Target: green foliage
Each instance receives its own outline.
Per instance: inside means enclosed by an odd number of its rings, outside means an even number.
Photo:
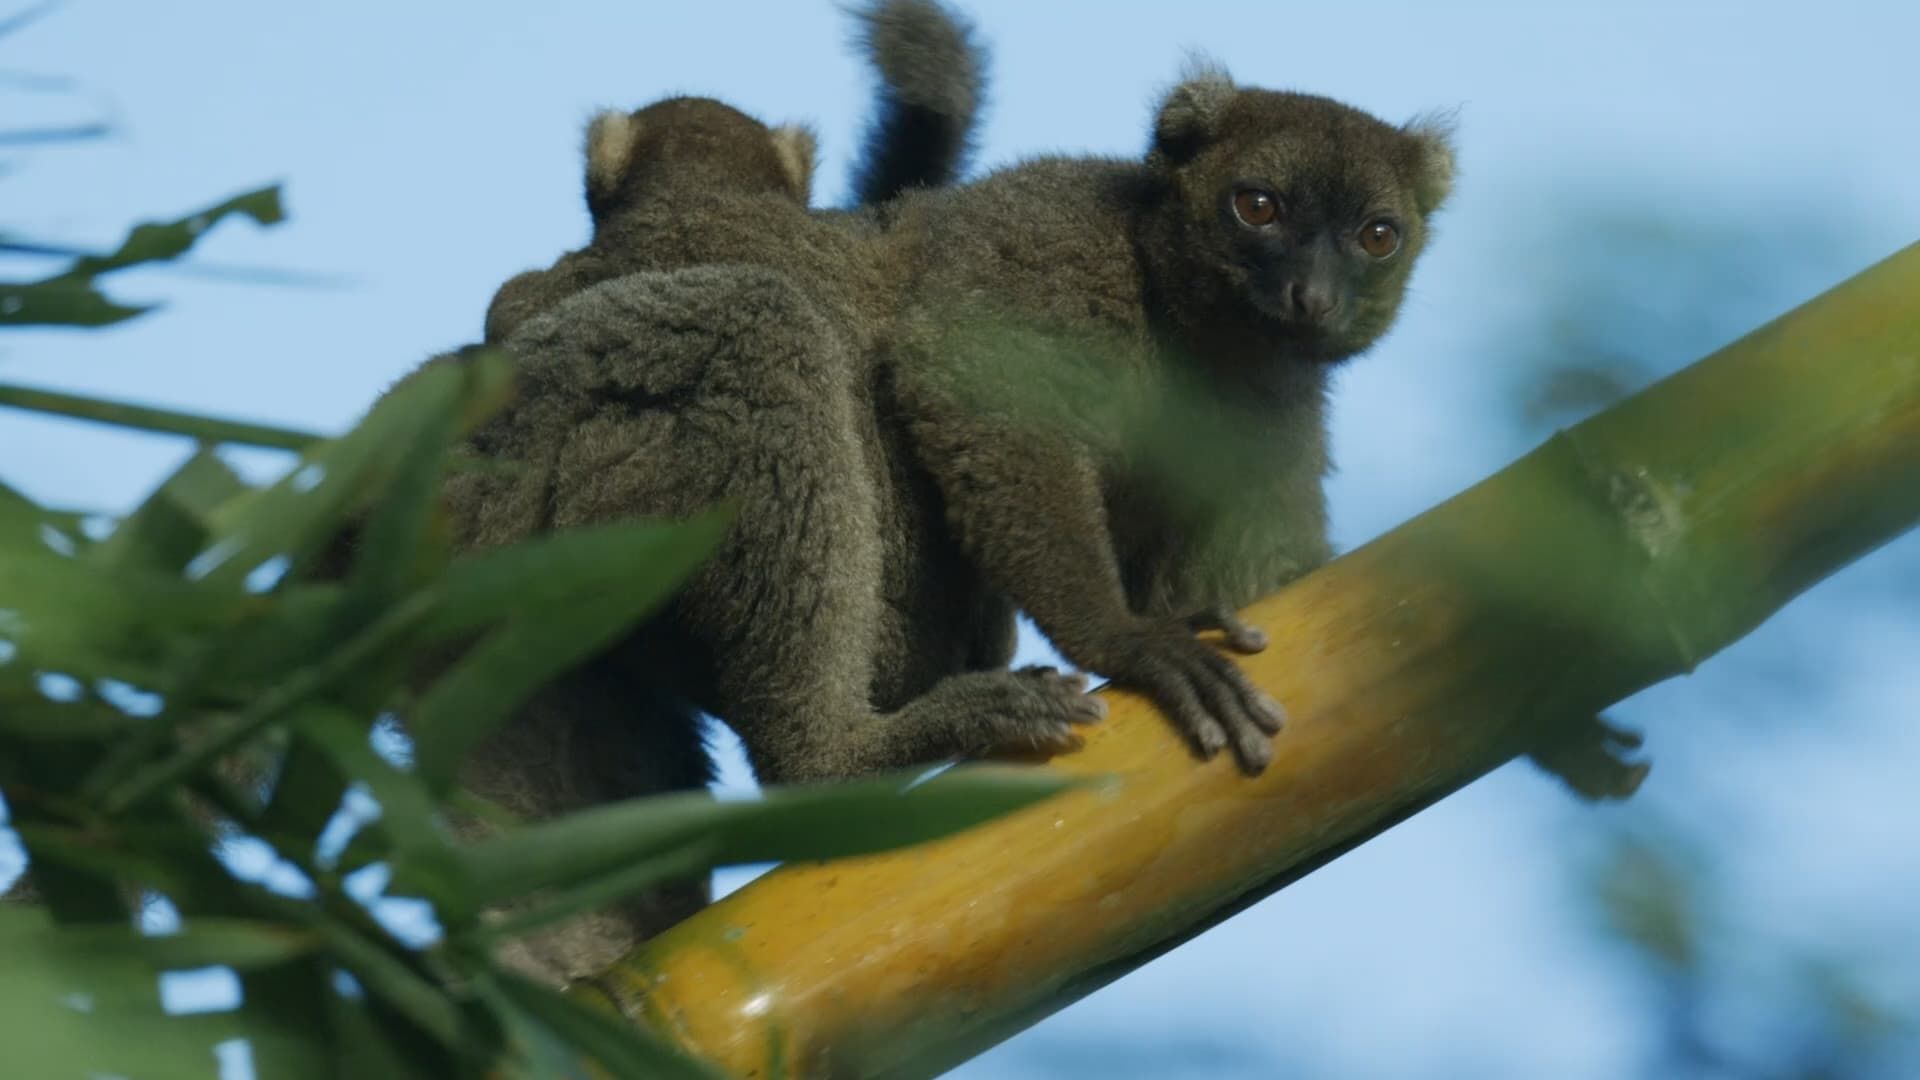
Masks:
[[[959,769],[923,783],[902,775],[723,803],[699,793],[623,803],[462,843],[446,822],[476,802],[453,786],[463,756],[544,681],[596,651],[659,604],[727,527],[723,512],[680,522],[629,522],[554,534],[509,548],[456,553],[438,494],[461,436],[507,398],[511,372],[505,357],[480,351],[421,369],[344,436],[326,439],[33,391],[0,393],[5,404],[191,435],[203,448],[111,529],[84,528],[0,483],[0,784],[43,908],[0,907],[0,1038],[11,1075],[211,1076],[218,1045],[244,1039],[261,1077],[549,1075],[708,1076],[660,1039],[496,966],[500,941],[642,888],[730,863],[872,852],[948,833],[1050,796],[1067,782],[1044,772],[1003,768]],[[24,299],[7,321],[101,322],[92,278],[138,261],[175,257],[223,213],[278,220],[278,196],[269,188],[168,225],[142,226],[113,254],[79,261],[61,277],[0,294]],[[408,943],[346,886],[351,873],[378,861],[390,866],[394,891],[430,902],[440,933],[428,946]],[[243,989],[238,1009],[177,1017],[163,1009],[157,975],[210,966],[233,968]],[[281,446],[299,455],[277,483],[249,487],[211,449],[225,439]],[[299,880],[296,896],[238,877],[218,852],[237,836],[263,841]],[[351,788],[370,794],[381,812],[344,843],[323,840]],[[374,724],[391,710],[409,721],[413,764],[395,764],[373,749]],[[157,896],[181,915],[179,931],[155,936],[136,930],[141,906]],[[511,921],[482,916],[513,900]]]
[[[61,273],[29,283],[0,283],[0,326],[42,325],[96,327],[121,322],[152,310],[153,305],[128,305],[115,302],[97,290],[96,279],[114,271],[141,264],[172,260],[184,254],[215,224],[227,216],[245,216],[264,226],[284,220],[278,184],[234,197],[174,221],[138,224],[114,252],[79,256]]]

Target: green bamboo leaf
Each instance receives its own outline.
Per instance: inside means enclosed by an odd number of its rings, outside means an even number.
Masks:
[[[721,802],[702,792],[637,799],[583,811],[483,840],[462,852],[477,903],[489,904],[546,888],[576,886],[628,871],[638,863],[654,859],[680,876],[722,864],[819,859],[865,854],[914,844],[959,831],[1025,807],[1082,783],[1050,770],[1007,766],[964,766],[917,783],[920,773],[895,773],[851,782],[769,789],[760,800]],[[634,889],[659,881],[628,879]]]
[[[498,991],[488,997],[509,1016],[509,1031],[536,1039],[541,1029],[551,1033],[551,1042],[522,1048],[548,1062],[575,1049],[621,1080],[716,1080],[725,1075],[669,1046],[656,1035],[510,972],[500,971],[489,982]],[[575,1067],[566,1075],[586,1075]]]
[[[479,1033],[445,988],[424,977],[387,946],[371,941],[339,923],[321,922],[314,927],[321,934],[331,955],[355,978],[367,993],[414,1028],[443,1047],[458,1050],[469,1045]]]
[[[712,845],[697,839],[636,860],[574,885],[542,891],[535,902],[497,913],[479,931],[481,939],[492,942],[521,936],[589,912],[598,911],[660,883],[688,880],[705,875],[715,864]]]
[[[0,483],[0,543],[44,547],[48,545],[49,530],[55,535],[54,542],[78,551],[92,543],[80,532],[74,515],[55,511],[42,507],[5,484]]]
[[[381,497],[401,467],[423,428],[435,428],[452,416],[457,430],[498,406],[511,382],[511,371],[503,354],[476,351],[466,362],[428,364],[379,400],[354,430],[304,452],[302,464],[274,486],[229,502],[216,515],[217,548],[223,557],[206,575],[213,581],[240,580],[269,558],[287,555],[299,566],[318,553],[357,509]]]
[[[432,642],[451,640],[529,608],[566,607],[603,590],[612,578],[650,583],[664,595],[712,549],[731,519],[730,511],[710,511],[682,522],[634,521],[571,528],[508,546],[462,555],[450,564],[442,580],[443,599],[422,632]]]
[[[14,826],[37,871],[62,870],[103,883],[135,882],[174,897],[223,890],[232,882],[222,867],[209,856],[191,859],[173,857],[183,848],[204,855],[209,844],[199,829],[184,823],[161,822],[140,827],[125,827],[107,835],[67,826],[17,820]]]
[[[0,736],[30,742],[100,742],[120,739],[137,731],[144,724],[94,701],[64,703],[38,698],[30,690],[10,691],[0,682]]]
[[[131,566],[168,573],[179,573],[208,543],[211,513],[220,505],[247,490],[236,474],[211,451],[204,449],[190,458],[88,554],[108,565]]]
[[[0,987],[0,1046],[4,1046],[7,1075],[25,1077],[58,1077],[92,1075],[209,1077],[217,1072],[214,1044],[245,1034],[237,1014],[206,1014],[184,1018],[163,1013],[153,966],[134,955],[93,948],[71,930],[57,930],[43,912],[28,908],[0,906]]]
[[[161,972],[223,965],[245,971],[274,965],[314,952],[321,945],[318,936],[307,930],[256,920],[233,918],[194,918],[179,932],[160,935],[143,934],[131,927],[113,926],[72,927],[60,931],[64,948],[84,957],[116,962],[134,961]]]
[[[381,501],[377,504],[360,537],[348,581],[347,613],[369,613],[416,585],[425,577],[445,566],[449,547],[438,497],[449,452],[460,417],[454,408],[443,408],[426,414],[411,435],[411,443],[400,452],[399,464]],[[435,522],[442,523],[437,543],[432,543]]]
[[[385,848],[401,854],[420,870],[414,882],[421,888],[417,895],[434,902],[444,917],[465,907],[466,884],[460,876],[463,870],[439,824],[439,812],[424,784],[416,777],[393,766],[373,750],[367,725],[343,710],[313,704],[291,722],[297,737],[305,740],[332,762],[341,775],[365,785],[381,811],[379,820],[365,827],[391,841]]]
[[[108,567],[57,552],[39,539],[0,535],[0,634],[18,649],[16,661],[31,670],[61,672],[84,679],[115,678],[138,685],[155,685],[155,665],[176,654],[200,632],[234,616],[245,597],[198,588],[176,576],[156,574],[129,567]]]
[[[448,1074],[445,1061],[422,1062],[419,1041],[396,1039],[371,1011],[366,1003],[337,993],[330,993],[324,1009],[330,1024],[330,1037],[327,1042],[334,1061],[320,1074],[332,1078],[422,1077]],[[262,1072],[263,1077],[277,1074]]]
[[[314,433],[177,411],[90,396],[75,395],[12,384],[0,384],[0,405],[122,427],[190,437],[204,443],[232,443],[298,451],[322,441],[323,437]]]
[[[63,925],[125,924],[131,913],[116,878],[91,873],[44,859],[31,843],[25,841],[26,826],[16,816],[14,827],[27,847],[33,886],[39,903],[56,923]]]
[[[444,601],[423,631],[428,636],[451,634],[483,618],[511,612],[507,622],[489,633],[425,693],[409,717],[417,771],[437,792],[450,786],[465,755],[538,688],[603,647],[660,603],[716,542],[727,524],[723,515],[711,513],[679,524],[623,523],[558,534],[450,567],[444,583]]]
[[[253,832],[264,837],[297,837],[300,850],[312,854],[318,862],[318,841],[339,810],[352,781],[310,738],[289,738],[278,761],[278,772]],[[336,862],[329,870],[337,876],[344,872]],[[359,840],[367,834],[363,829],[354,839]],[[293,841],[287,841],[286,850],[293,850]]]
[[[269,724],[310,703],[315,697],[333,691],[368,668],[388,663],[393,648],[413,635],[430,609],[430,597],[416,594],[390,610],[331,653],[291,671],[236,712],[216,718],[190,744],[167,759],[131,771],[113,770],[89,779],[85,794],[107,815],[124,814],[259,735]]]
[[[340,646],[354,628],[339,618],[346,592],[338,583],[302,583],[276,588],[271,602],[217,641],[205,680],[197,688],[210,701],[238,704],[252,699],[268,687],[284,679],[289,672]]]
[[[155,309],[156,305],[126,305],[112,301],[86,281],[55,279],[41,282],[0,284],[0,326],[47,326],[101,327],[125,321]]]
[[[279,185],[271,185],[233,197],[177,220],[136,225],[117,249],[107,255],[79,257],[59,278],[71,280],[83,280],[138,264],[171,260],[185,253],[217,223],[230,216],[244,216],[263,226],[277,224],[285,219]]]

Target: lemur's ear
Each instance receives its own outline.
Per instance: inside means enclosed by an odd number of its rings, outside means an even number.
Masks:
[[[1419,210],[1423,216],[1432,212],[1444,202],[1451,190],[1455,169],[1455,157],[1452,144],[1457,117],[1450,111],[1426,114],[1416,118],[1401,129],[1413,139],[1414,159],[1411,163],[1414,193]]]
[[[587,127],[585,145],[585,173],[586,195],[590,209],[596,210],[612,199],[627,169],[643,125],[633,114],[619,110],[603,110],[592,117]]]
[[[803,203],[810,201],[810,190],[817,159],[817,138],[811,129],[803,124],[779,125],[771,129],[772,144],[790,184],[799,200]]]
[[[1189,160],[1217,137],[1226,107],[1238,91],[1225,68],[1201,55],[1189,60],[1180,82],[1167,93],[1156,112],[1151,151],[1171,164],[1179,165]]]

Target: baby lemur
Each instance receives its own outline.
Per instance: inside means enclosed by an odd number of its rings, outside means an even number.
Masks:
[[[585,194],[593,230],[588,246],[562,256],[551,268],[521,273],[502,285],[487,309],[485,342],[502,342],[528,318],[593,284],[627,273],[721,263],[797,268],[817,262],[820,252],[792,250],[823,244],[835,248],[828,259],[844,258],[845,238],[816,227],[825,221],[855,232],[870,230],[874,211],[908,190],[942,186],[956,179],[970,152],[984,80],[985,53],[965,19],[932,0],[879,0],[855,10],[859,42],[879,75],[877,108],[854,176],[856,206],[866,212],[824,211],[808,214],[817,145],[811,129],[795,125],[769,126],[722,102],[704,97],[669,97],[630,113],[607,109],[591,119],[586,136]]]
[[[778,256],[795,233],[813,231],[807,212],[816,149],[813,133],[800,126],[770,127],[715,99],[700,97],[670,97],[632,112],[603,111],[590,120],[585,144],[585,190],[594,232],[588,246],[565,254],[548,269],[523,272],[503,284],[488,307],[484,339],[491,344],[505,339],[525,320],[589,286],[633,271],[674,269],[709,262],[763,263]]]

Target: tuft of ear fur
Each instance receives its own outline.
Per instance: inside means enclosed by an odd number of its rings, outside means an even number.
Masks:
[[[634,149],[639,140],[642,125],[628,112],[617,110],[603,110],[592,117],[587,128],[585,146],[585,174],[587,199],[591,208],[602,205],[614,194],[630,163]]]
[[[1174,165],[1188,161],[1216,136],[1225,110],[1238,92],[1226,69],[1205,55],[1191,54],[1183,69],[1181,80],[1162,100],[1155,117],[1152,151]]]
[[[1457,114],[1451,109],[1424,114],[1415,118],[1403,127],[1402,131],[1416,142],[1417,156],[1413,164],[1413,187],[1418,208],[1423,216],[1431,213],[1444,202],[1451,190],[1455,169],[1455,159],[1452,142],[1457,125]]]
[[[806,204],[810,199],[811,180],[815,169],[817,153],[817,140],[813,131],[805,125],[791,124],[772,127],[770,134],[772,145],[793,190],[799,201]]]

